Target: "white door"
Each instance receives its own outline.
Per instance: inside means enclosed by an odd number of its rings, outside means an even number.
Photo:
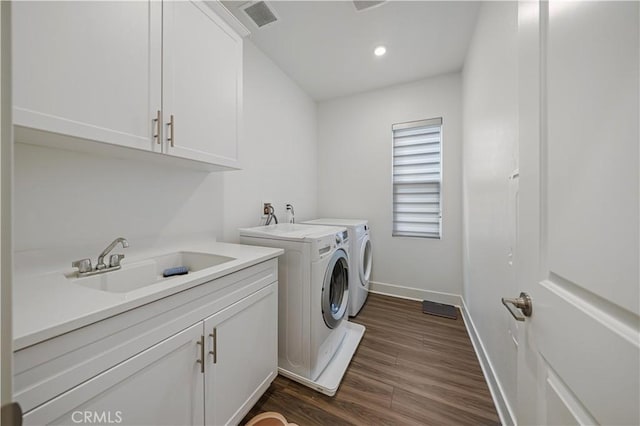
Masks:
[[[518,419],[520,424],[587,424],[636,425],[640,423],[639,244],[639,43],[640,4],[636,2],[520,2],[519,7],[520,150],[519,287],[532,297],[533,313],[522,323],[518,359]]]
[[[171,155],[229,167],[237,167],[237,145],[242,94],[242,39],[235,33],[210,9],[203,2],[187,1],[169,1],[163,3],[163,103],[165,124],[164,135],[167,152]]]
[[[236,424],[242,419],[277,376],[277,283],[270,285],[206,319],[204,325],[208,343],[208,355],[205,367],[205,424],[215,426]]]
[[[160,425],[202,425],[204,410],[204,386],[200,363],[201,351],[202,322],[198,323],[137,355],[26,414],[24,418],[24,425],[38,425],[51,424],[60,425],[89,424]]]
[[[27,2],[14,2],[12,15],[13,38],[13,87],[14,123],[21,126],[129,147],[160,151],[161,146],[154,142],[155,127],[153,121],[160,107],[161,73],[161,5],[156,1],[122,2],[76,1],[68,2]]]

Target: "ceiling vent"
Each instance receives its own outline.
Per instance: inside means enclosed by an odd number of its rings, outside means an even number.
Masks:
[[[363,1],[353,0],[353,3],[357,11],[360,11],[372,8],[380,5],[386,2],[386,0],[378,1]]]
[[[260,28],[277,21],[278,19],[273,10],[268,6],[266,2],[262,1],[252,2],[247,6],[242,8],[245,13],[252,21],[258,28]]]

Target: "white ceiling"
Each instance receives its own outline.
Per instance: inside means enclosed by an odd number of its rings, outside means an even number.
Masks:
[[[247,1],[224,1],[225,6],[251,31],[250,39],[304,90],[316,100],[323,100],[461,70],[474,28],[479,8],[479,2],[453,1],[390,1],[373,8],[357,12],[352,1],[267,1],[280,20],[258,29],[240,8]],[[372,50],[379,45],[387,46],[387,55],[375,58]]]

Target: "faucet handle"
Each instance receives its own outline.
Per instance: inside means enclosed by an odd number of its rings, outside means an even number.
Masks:
[[[92,269],[91,260],[87,258],[83,259],[72,262],[72,267],[77,268],[79,273],[86,273],[91,271]]]
[[[109,261],[110,267],[117,267],[121,266],[120,264],[121,260],[126,256],[123,254],[112,254],[109,259],[111,259]]]

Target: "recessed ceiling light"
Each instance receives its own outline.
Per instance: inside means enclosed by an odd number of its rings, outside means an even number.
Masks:
[[[374,54],[377,56],[383,56],[386,52],[386,47],[382,46],[379,46],[374,49]]]

